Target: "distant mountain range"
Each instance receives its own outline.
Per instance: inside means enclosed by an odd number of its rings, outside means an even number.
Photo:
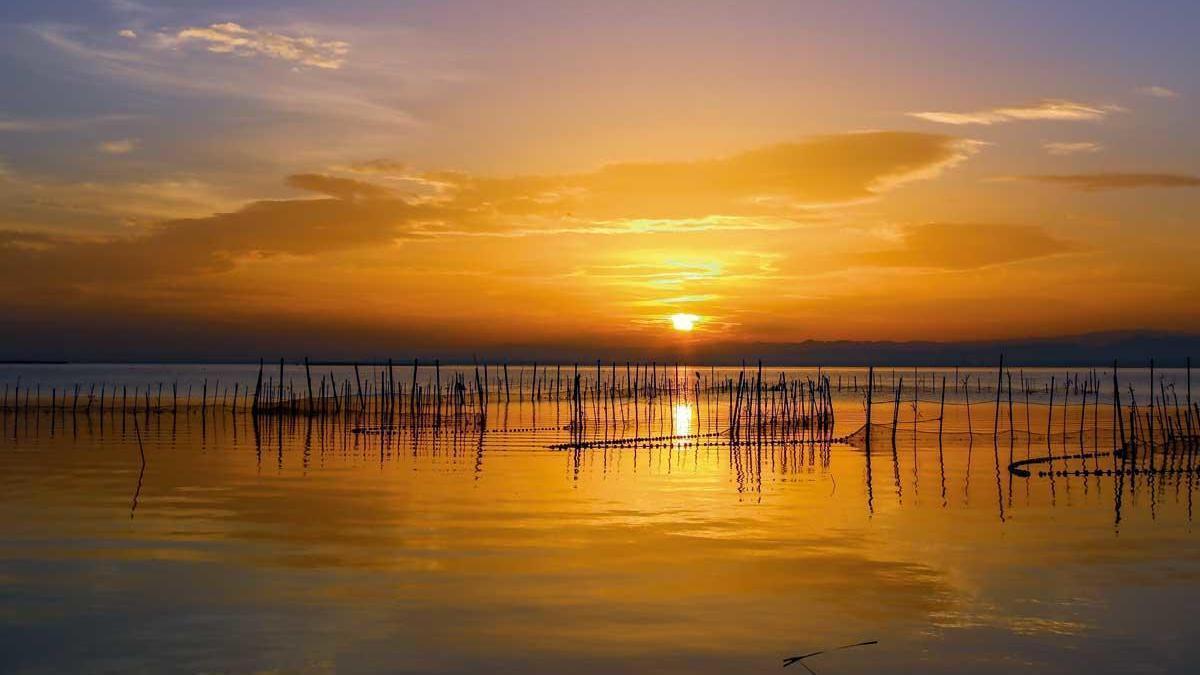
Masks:
[[[696,341],[669,346],[519,344],[471,347],[453,343],[431,348],[428,341],[405,336],[345,334],[305,340],[289,333],[269,335],[223,332],[219,338],[178,328],[170,333],[123,342],[118,339],[82,341],[45,339],[51,336],[24,335],[7,343],[0,337],[0,362],[252,362],[262,357],[271,362],[282,356],[292,362],[308,356],[315,362],[365,363],[418,358],[427,364],[437,358],[444,364],[473,362],[547,363],[644,362],[732,365],[761,361],[770,365],[821,366],[994,366],[1003,353],[1006,364],[1032,366],[1109,366],[1116,360],[1125,367],[1146,366],[1152,357],[1160,367],[1182,367],[1189,356],[1200,366],[1200,334],[1141,330],[1089,333],[1075,336],[950,342],[922,341],[805,341],[790,343]]]
[[[591,349],[521,346],[511,346],[501,352],[510,360],[570,363],[647,361],[733,365],[758,361],[783,366],[936,366],[940,365],[995,366],[1003,354],[1006,364],[1034,366],[1110,366],[1114,360],[1127,367],[1146,365],[1152,357],[1162,367],[1183,366],[1187,357],[1194,357],[1200,367],[1200,335],[1144,330],[1094,333],[1057,337],[948,342],[926,341],[827,341],[809,340],[793,343],[741,342],[697,343],[674,349],[636,347]],[[495,349],[478,357],[493,360]]]
[[[1188,357],[1194,357],[1200,366],[1200,335],[1152,331],[1116,331],[1057,337],[955,342],[915,341],[806,341],[795,343],[760,343],[739,345],[731,351],[715,345],[698,350],[693,356],[705,362],[727,362],[733,353],[739,361],[744,357],[780,365],[876,365],[898,366],[941,365],[982,366],[995,365],[1002,353],[1007,364],[1059,366],[1111,365],[1114,359],[1126,366],[1144,365],[1152,358],[1163,367],[1182,366]]]

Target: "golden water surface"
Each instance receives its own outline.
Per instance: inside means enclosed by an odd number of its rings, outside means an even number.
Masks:
[[[267,419],[194,408],[174,414],[5,412],[0,452],[0,662],[6,672],[754,673],[776,671],[784,658],[871,639],[879,642],[805,659],[816,673],[1186,672],[1200,654],[1192,609],[1200,599],[1200,541],[1192,527],[1193,475],[1015,477],[1006,470],[1010,459],[1046,454],[1045,436],[993,433],[993,408],[976,409],[976,436],[962,434],[964,409],[952,409],[942,440],[926,426],[874,433],[869,456],[860,437],[830,444],[757,443],[732,449],[718,436],[569,451],[548,448],[567,439],[563,403],[524,401],[495,405],[484,433],[452,426],[435,433],[362,434],[340,419]],[[693,401],[676,401],[645,420],[676,436],[719,428],[721,411]],[[1068,431],[1049,440],[1058,455],[1107,445],[1108,430],[1075,435],[1078,421],[1068,420]],[[846,396],[838,436],[862,424],[862,405]],[[901,420],[930,411],[901,408]]]

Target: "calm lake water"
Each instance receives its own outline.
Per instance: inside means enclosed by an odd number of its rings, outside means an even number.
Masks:
[[[1099,457],[1058,460],[1058,469],[1112,468],[1111,371],[1097,371],[1102,395],[1081,418],[1081,392],[1063,389],[1074,409],[1047,418],[1049,377],[1059,386],[1067,372],[1029,369],[1010,409],[1006,390],[996,416],[993,371],[959,371],[976,378],[955,389],[953,370],[897,370],[903,405],[878,404],[872,414],[902,422],[895,436],[877,427],[868,451],[861,435],[864,369],[829,370],[841,442],[792,444],[768,438],[732,449],[720,432],[729,423],[726,399],[675,397],[621,404],[619,423],[589,427],[587,449],[551,449],[568,439],[569,403],[521,395],[492,401],[485,430],[447,423],[435,432],[355,433],[363,421],[331,416],[259,419],[215,405],[173,407],[157,400],[157,383],[214,391],[254,385],[258,366],[2,366],[0,382],[62,392],[117,383],[154,391],[156,412],[59,401],[59,409],[7,409],[0,418],[0,671],[19,673],[327,673],[749,673],[777,671],[783,658],[873,639],[879,643],[805,659],[816,673],[1062,673],[1195,672],[1200,655],[1193,609],[1200,601],[1200,540],[1191,523],[1197,483],[1190,454],[1171,458],[1178,472],[1129,476],[1014,477],[1007,464],[1028,457],[1099,452]],[[1155,374],[1155,388],[1186,404],[1186,374],[1172,369]],[[1149,399],[1149,372],[1131,370],[1120,375],[1144,406]],[[949,380],[943,436],[936,434],[942,376]],[[883,401],[894,395],[891,370],[876,372]],[[670,437],[620,446],[602,442],[635,435]],[[730,376],[730,372],[683,368],[683,378]],[[532,371],[513,369],[528,391]],[[789,377],[814,377],[814,370],[789,369]]]

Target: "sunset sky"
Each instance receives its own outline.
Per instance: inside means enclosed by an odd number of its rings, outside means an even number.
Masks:
[[[33,358],[95,343],[137,350],[141,340],[179,340],[197,355],[343,346],[341,353],[447,345],[669,345],[680,341],[971,340],[1136,329],[1200,331],[1200,46],[1200,2],[260,2],[8,1],[0,7],[0,264],[0,358]],[[677,314],[695,315],[694,331],[674,331]]]

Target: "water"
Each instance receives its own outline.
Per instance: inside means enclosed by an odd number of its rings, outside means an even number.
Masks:
[[[390,435],[352,433],[354,424],[336,417],[259,419],[211,407],[148,414],[108,410],[6,411],[0,418],[0,670],[7,672],[299,672],[742,673],[775,671],[785,657],[872,639],[880,642],[805,660],[817,673],[1187,672],[1200,655],[1190,609],[1200,598],[1200,550],[1192,524],[1194,473],[1020,478],[1007,472],[1012,459],[1112,450],[1108,391],[1081,424],[1077,408],[1061,427],[1058,411],[1046,438],[1046,409],[1032,393],[1028,434],[1022,394],[1017,397],[1010,434],[1006,393],[996,440],[994,394],[953,390],[948,401],[973,400],[971,423],[963,405],[950,405],[939,445],[933,403],[902,405],[898,435],[876,429],[868,456],[860,436],[832,445],[753,443],[737,449],[705,437],[571,451],[547,449],[568,439],[569,405],[550,401],[492,402],[485,434],[459,426]],[[681,398],[639,412],[639,430],[680,436],[720,428],[727,413],[720,404]],[[124,379],[126,372],[55,365],[56,387]],[[862,425],[861,391],[836,395],[839,437]],[[138,366],[142,384],[193,377],[199,367]],[[1058,468],[1113,467],[1115,459],[1058,460]],[[1148,373],[1122,373],[1146,405]],[[588,429],[589,439],[629,435],[624,426]],[[252,384],[258,368],[230,368],[219,375],[225,382],[235,371]],[[1183,371],[1164,372],[1185,399]],[[901,398],[936,399],[938,394],[904,389]],[[872,412],[890,422],[893,407],[885,402]],[[21,381],[48,383],[27,366]],[[4,367],[0,380],[12,382],[19,367]],[[940,382],[941,371],[920,371],[927,381]]]

